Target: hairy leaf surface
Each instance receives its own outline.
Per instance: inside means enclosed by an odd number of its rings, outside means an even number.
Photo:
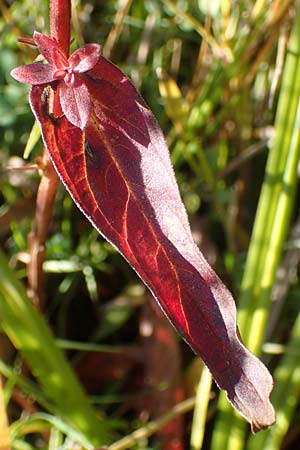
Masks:
[[[167,148],[160,129],[147,106],[134,87],[122,72],[101,56],[98,63],[85,74],[84,82],[89,92],[92,106],[90,116],[84,129],[79,128],[67,120],[66,116],[54,117],[49,108],[49,87],[38,85],[32,87],[30,98],[32,109],[41,126],[43,138],[56,169],[75,202],[100,233],[118,249],[149,288],[172,323],[188,343],[207,365],[220,388],[225,390],[231,403],[251,424],[253,431],[268,427],[274,422],[274,410],[268,398],[272,389],[272,378],[263,364],[244,347],[237,334],[235,303],[230,293],[209,265],[193,240],[185,209],[182,203]]]

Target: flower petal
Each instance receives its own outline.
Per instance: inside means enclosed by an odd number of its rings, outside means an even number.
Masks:
[[[45,58],[48,62],[59,69],[61,69],[68,66],[68,60],[60,49],[58,43],[53,39],[47,36],[35,31],[33,35],[34,41],[38,47],[40,52]]]
[[[97,44],[88,44],[78,49],[70,56],[69,61],[69,65],[77,72],[81,73],[90,70],[95,66],[98,61],[101,54],[101,46]]]
[[[91,104],[90,95],[88,89],[84,83],[78,84],[74,87],[69,87],[62,81],[59,86],[60,87],[59,91],[60,99],[61,106],[64,113],[69,122],[81,129],[84,129],[89,119],[91,112]]]
[[[35,85],[43,84],[52,82],[55,78],[54,77],[55,69],[52,65],[39,63],[34,63],[28,65],[16,67],[11,72],[11,76],[20,82]]]

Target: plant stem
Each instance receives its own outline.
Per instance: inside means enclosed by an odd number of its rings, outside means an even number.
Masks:
[[[40,309],[43,309],[44,299],[44,283],[43,264],[45,253],[45,244],[52,215],[52,211],[58,185],[59,180],[53,166],[45,149],[44,148],[43,163],[43,173],[38,190],[36,204],[36,209],[35,218],[32,230],[28,237],[28,243],[30,258],[28,266],[28,281],[29,287],[28,292],[29,296]]]
[[[33,225],[33,229],[28,238],[28,243],[30,258],[28,269],[29,296],[40,309],[43,309],[44,299],[44,276],[42,267],[45,255],[45,243],[47,236],[59,180],[45,148],[43,154],[42,166],[43,172],[37,195],[35,220]],[[51,37],[56,39],[66,56],[69,56],[70,35],[71,5],[70,0],[50,0],[50,33]],[[56,93],[54,95],[54,113],[58,115],[61,111],[59,100]]]
[[[71,0],[50,0],[50,33],[51,37],[56,39],[60,47],[67,57],[69,55],[70,35],[71,9]]]

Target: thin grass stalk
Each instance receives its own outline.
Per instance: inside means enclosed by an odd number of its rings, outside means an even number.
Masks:
[[[290,425],[291,420],[298,404],[300,396],[300,356],[299,352],[300,332],[300,315],[299,313],[292,330],[289,342],[286,347],[284,356],[275,371],[274,376],[275,387],[272,399],[276,412],[276,422],[274,426],[270,428],[267,432],[259,434],[250,438],[247,446],[247,450],[255,450],[259,449],[268,450],[275,450],[281,448],[281,445]]]
[[[203,443],[204,436],[205,430],[205,426],[207,415],[212,382],[212,378],[210,373],[208,369],[204,366],[197,389],[193,419],[191,434],[191,450],[201,450]]]
[[[0,374],[7,379],[5,387],[9,386],[10,390],[11,389],[16,386],[21,389],[24,394],[29,397],[37,403],[41,407],[45,409],[53,414],[59,414],[59,413],[46,395],[41,390],[39,386],[34,382],[23,375],[18,372],[20,371],[8,365],[2,360],[0,360]],[[7,404],[11,396],[11,392],[7,393],[5,388],[5,400]]]
[[[300,46],[300,13],[298,7],[298,13],[295,19],[295,25],[288,46],[280,97],[275,120],[275,136],[273,145],[267,162],[265,178],[258,207],[241,289],[241,295],[239,305],[239,322],[242,336],[252,352],[259,353],[264,335],[265,322],[261,327],[258,338],[258,323],[256,314],[261,314],[261,310],[268,306],[271,290],[275,280],[276,272],[280,259],[284,242],[287,232],[298,179],[297,174],[297,166],[299,158],[299,107],[300,85],[300,60],[299,56]]]
[[[71,450],[75,449],[94,450],[89,441],[79,432],[58,417],[47,414],[47,413],[39,412],[32,414],[28,417],[22,417],[11,425],[11,436],[13,448],[15,448],[15,442],[26,435],[33,433],[43,433],[54,428],[62,433],[72,443],[72,447],[63,447],[66,449]]]
[[[9,450],[11,449],[10,440],[10,436],[7,417],[6,412],[4,397],[2,381],[0,377],[0,449],[3,450]]]
[[[77,430],[95,446],[107,442],[108,436],[107,424],[99,421],[71,368],[63,354],[57,346],[50,330],[40,314],[36,311],[26,296],[24,289],[20,282],[15,278],[14,274],[9,268],[2,252],[0,252],[0,314],[1,326],[14,345],[21,353],[31,369],[33,374],[39,381],[47,397],[53,402],[60,417]]]
[[[208,44],[217,58],[226,56],[227,60],[232,62],[232,54],[231,49],[227,47],[223,49],[220,45],[210,32],[208,32],[202,24],[190,14],[186,12],[182,9],[175,3],[171,0],[162,0],[162,3],[169,7],[171,9],[181,18],[188,23],[190,23],[199,34]]]
[[[297,350],[299,349],[300,331],[300,314],[294,325],[289,342],[286,348],[286,352],[281,361],[274,374],[275,387],[273,397],[272,397],[277,416],[276,424],[266,433],[261,436],[253,437],[250,440],[247,449],[252,450],[260,448],[267,450],[279,449],[285,435],[288,430],[292,415],[295,410],[300,394],[300,384],[299,353],[297,357]],[[289,54],[287,59],[297,61],[297,72],[299,75],[300,67],[300,3],[298,0],[298,9],[296,19],[296,25],[290,40],[288,48]],[[294,87],[298,93],[298,101],[296,117],[294,125],[292,140],[292,144],[296,148],[300,149],[300,74],[297,79],[297,83]]]
[[[108,450],[125,450],[134,447],[142,440],[149,437],[158,431],[180,414],[184,414],[190,411],[194,408],[195,404],[195,398],[189,398],[176,405],[167,413],[156,420],[148,422],[146,425],[136,430],[132,433],[117,441],[106,448]]]
[[[256,20],[262,15],[266,8],[266,0],[256,0],[256,1],[252,10],[251,16],[254,22]]]
[[[108,36],[105,44],[103,48],[103,54],[106,58],[110,58],[113,50],[121,34],[123,28],[124,20],[130,9],[133,0],[119,0],[118,10],[115,16],[114,24]]]
[[[262,189],[258,207],[252,236],[247,258],[244,276],[242,281],[241,290],[241,295],[239,305],[239,325],[243,339],[247,342],[251,331],[252,324],[249,319],[259,307],[260,298],[262,286],[260,282],[265,275],[263,271],[265,266],[266,274],[270,273],[266,266],[266,257],[275,250],[270,248],[272,231],[274,224],[275,216],[279,221],[278,210],[279,199],[286,196],[286,186],[285,186],[287,175],[283,174],[289,156],[286,149],[289,149],[290,140],[293,131],[287,111],[291,111],[294,118],[297,110],[293,106],[293,91],[289,94],[284,90],[295,85],[299,76],[296,77],[298,66],[292,63],[292,67],[286,71],[288,78],[282,88],[282,93],[275,126],[275,131],[276,135],[273,147],[270,152],[267,164],[265,179]],[[256,349],[251,348],[254,352]]]
[[[299,0],[297,4],[298,9],[295,23],[289,43],[286,58],[282,84],[275,122],[275,139],[268,158],[265,177],[257,210],[253,233],[250,244],[241,290],[238,321],[241,333],[246,345],[255,353],[260,354],[270,305],[271,291],[275,281],[276,273],[279,263],[289,224],[298,179],[297,174],[297,166],[300,154],[300,108],[299,104],[300,92],[300,31]],[[240,450],[244,447],[245,423],[233,413],[225,400],[225,396],[221,395],[219,404],[220,414],[213,436],[212,443],[213,450],[223,449]]]

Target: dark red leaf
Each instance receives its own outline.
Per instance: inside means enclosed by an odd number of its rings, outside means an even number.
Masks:
[[[188,343],[202,358],[211,371],[219,387],[225,390],[231,403],[251,424],[254,431],[267,427],[274,422],[274,411],[269,399],[273,384],[271,376],[265,366],[243,346],[237,334],[235,303],[230,293],[209,265],[193,241],[185,209],[181,200],[170,159],[161,131],[149,109],[125,75],[111,63],[101,57],[93,69],[85,74],[84,79],[91,98],[92,110],[90,118],[83,131],[69,122],[65,116],[55,118],[48,110],[47,90],[40,86],[33,86],[30,97],[32,109],[41,126],[44,140],[57,171],[78,206],[102,235],[120,251],[151,291],[170,320]]]

